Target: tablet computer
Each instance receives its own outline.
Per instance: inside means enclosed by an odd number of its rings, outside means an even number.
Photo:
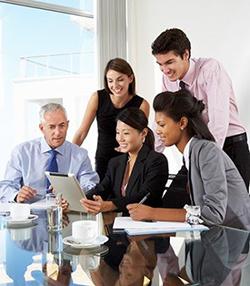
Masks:
[[[56,194],[61,193],[63,198],[68,201],[69,205],[69,209],[74,211],[85,212],[84,208],[83,207],[80,203],[81,198],[86,198],[86,196],[74,174],[65,174],[53,172],[50,172],[46,171],[45,174],[50,182],[53,188],[54,193]]]

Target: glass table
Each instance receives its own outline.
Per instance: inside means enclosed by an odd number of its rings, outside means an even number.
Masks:
[[[212,227],[208,231],[198,232],[194,231],[152,236],[137,236],[129,237],[123,232],[112,232],[112,219],[108,220],[104,217],[104,229],[109,240],[102,245],[91,248],[75,248],[63,244],[63,238],[71,235],[71,223],[76,220],[89,219],[95,219],[95,217],[79,213],[71,213],[64,216],[64,226],[61,232],[48,232],[46,211],[39,211],[37,220],[27,225],[8,226],[3,218],[0,218],[0,285],[15,285],[19,286],[26,285],[98,285],[102,286],[123,285],[133,285],[137,286],[144,285],[227,285],[250,285],[249,232],[245,231],[222,227]]]

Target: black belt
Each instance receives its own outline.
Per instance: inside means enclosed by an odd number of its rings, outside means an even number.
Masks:
[[[243,134],[233,135],[235,136],[226,137],[225,142],[224,146],[225,145],[230,145],[230,144],[242,141],[247,141],[247,137],[246,133],[241,133]]]

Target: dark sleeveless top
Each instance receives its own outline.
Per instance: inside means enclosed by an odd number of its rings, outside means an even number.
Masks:
[[[98,107],[96,115],[97,124],[98,132],[98,137],[96,155],[95,160],[96,158],[96,168],[101,180],[104,176],[107,168],[108,161],[112,158],[116,156],[122,154],[113,149],[118,146],[116,139],[116,118],[119,112],[129,107],[138,107],[142,104],[143,98],[137,95],[133,96],[131,100],[127,104],[121,108],[116,108],[113,104],[111,100],[110,95],[105,89],[101,90],[98,90]]]

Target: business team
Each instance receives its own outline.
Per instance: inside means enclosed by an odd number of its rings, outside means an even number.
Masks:
[[[161,137],[156,146],[160,151],[159,145],[170,146],[174,144],[184,154],[186,174],[189,182],[188,194],[192,205],[199,205],[201,209],[200,218],[206,225],[220,224],[250,229],[249,197],[247,191],[250,175],[250,157],[245,129],[240,122],[230,79],[219,62],[212,59],[191,59],[191,44],[184,32],[178,29],[168,29],[159,35],[152,45],[152,52],[163,73],[163,82],[164,92],[155,97],[154,104],[157,125],[156,134]],[[46,180],[44,173],[48,166],[51,148],[56,151],[56,159],[59,173],[74,173],[87,193],[88,199],[82,200],[82,204],[88,212],[95,213],[102,211],[119,210],[125,213],[129,212],[132,218],[183,221],[189,217],[189,208],[168,209],[164,207],[162,196],[168,176],[168,168],[167,159],[161,154],[153,150],[151,130],[147,126],[148,109],[142,106],[142,99],[137,107],[124,109],[116,117],[116,139],[119,145],[118,151],[124,154],[110,160],[104,179],[99,184],[99,177],[92,169],[86,150],[65,140],[68,127],[68,121],[65,109],[60,105],[52,103],[42,107],[40,113],[41,120],[39,127],[45,137],[26,142],[17,146],[12,153],[11,158],[7,166],[4,180],[0,182],[0,201],[30,202],[45,194]],[[126,72],[107,68],[105,75],[106,85],[110,88],[105,96],[111,99],[110,105],[125,90],[128,96],[128,87],[135,79],[132,71]],[[145,194],[150,194],[146,202],[147,206],[137,204]],[[123,107],[134,98],[135,91],[123,103]],[[95,110],[97,110],[102,95],[98,95]],[[125,62],[116,59],[120,64]],[[153,210],[154,216],[149,215]],[[147,140],[151,136],[151,143]]]

